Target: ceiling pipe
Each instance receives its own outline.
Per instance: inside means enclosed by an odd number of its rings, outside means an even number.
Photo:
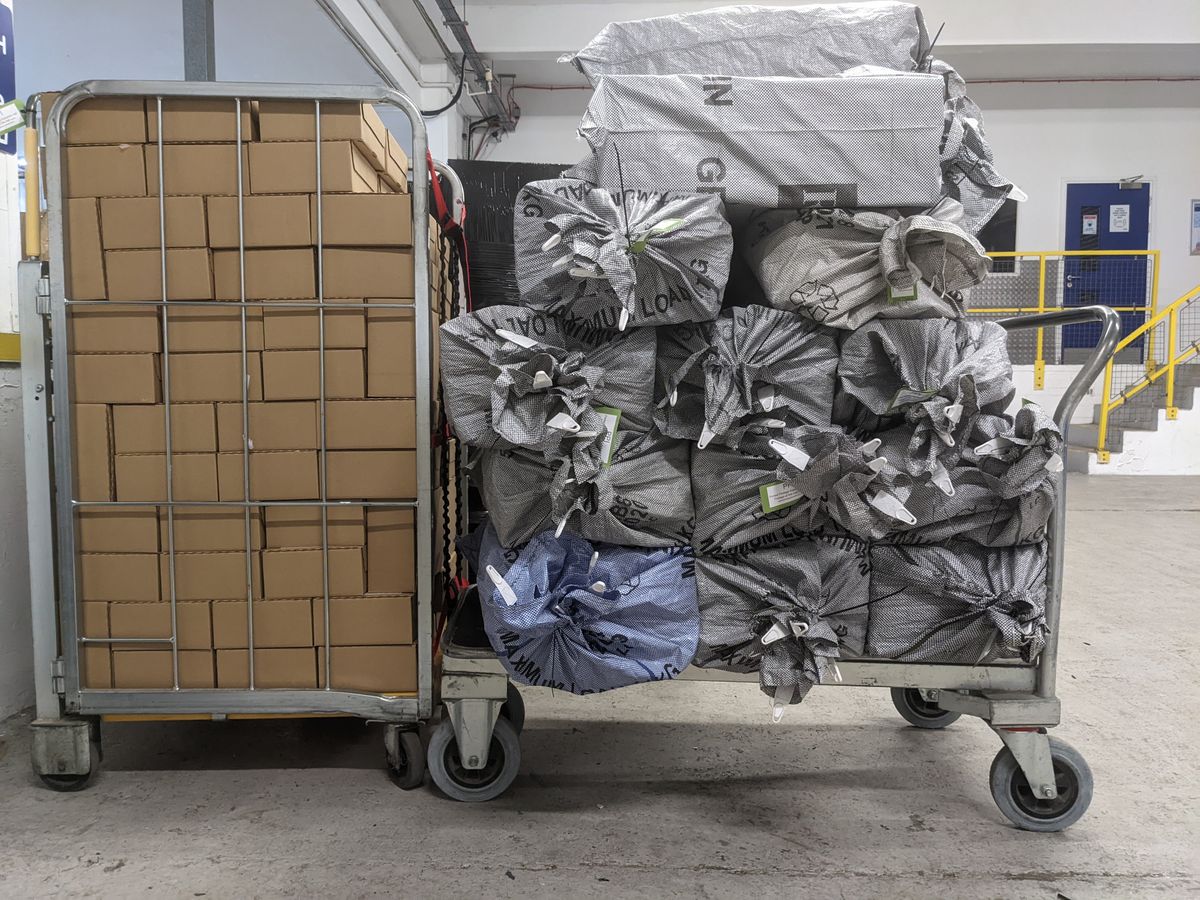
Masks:
[[[443,16],[445,26],[451,31],[461,48],[467,63],[471,68],[478,83],[489,87],[493,84],[490,69],[476,48],[467,29],[467,23],[462,19],[454,5],[453,0],[436,0],[437,5]],[[509,132],[515,130],[516,122],[496,92],[489,89],[488,93],[478,94],[473,97],[487,116],[495,121],[494,127]]]

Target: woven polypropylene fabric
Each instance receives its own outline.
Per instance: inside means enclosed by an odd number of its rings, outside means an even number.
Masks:
[[[622,326],[623,310],[627,325],[638,326],[712,320],[717,315],[729,273],[733,238],[718,195],[635,189],[613,193],[573,178],[533,182],[521,188],[514,207],[515,254],[518,283],[524,305],[614,330]]]
[[[871,602],[866,651],[869,656],[912,661],[975,664],[1007,657],[1033,662],[1044,647],[1047,630],[1045,618],[1047,555],[1045,543],[995,550],[964,543],[942,546],[902,546],[876,545],[871,548]]]
[[[919,7],[895,1],[786,7],[730,6],[690,13],[608,24],[581,51],[564,57],[595,83],[600,76],[615,74],[641,74],[664,75],[689,72],[720,72],[727,75],[783,75],[808,76],[834,75],[862,63],[912,71],[929,43]]]
[[[960,318],[964,313],[961,293],[984,278],[992,265],[978,241],[953,222],[962,215],[958,201],[943,201],[928,214],[907,217],[875,211],[817,210],[790,211],[767,210],[754,217],[739,236],[740,250],[756,273],[771,306],[794,311],[830,327],[855,329],[872,319]]]
[[[493,647],[511,677],[522,683],[588,694],[640,683],[674,678],[692,661],[699,629],[693,559],[687,547],[651,551],[591,543],[575,535],[545,532],[534,537],[509,566],[507,550],[492,535],[485,534],[480,556],[482,570],[478,582],[485,626]],[[490,564],[503,578],[513,595],[511,605],[485,571]]]
[[[736,447],[747,427],[765,418],[776,420],[779,428],[803,424],[830,425],[838,360],[834,338],[793,313],[760,306],[727,309],[707,332],[707,343],[696,346],[702,338],[698,332],[690,332],[691,337],[668,338],[669,359],[677,363],[674,371],[663,373],[664,359],[659,360],[659,371],[665,376],[655,421],[664,433],[681,439],[714,441]],[[698,405],[702,408],[702,419],[694,416]],[[694,347],[693,351],[680,361],[679,355]],[[704,375],[701,384],[695,374],[698,369]],[[702,405],[697,403],[697,393],[703,397]]]
[[[593,153],[589,164],[570,174],[589,179],[609,190],[627,188],[722,194],[726,202],[766,207],[933,207],[942,196],[941,143],[943,132],[943,82],[939,76],[919,74],[834,78],[729,77],[682,74],[662,75],[604,76],[598,85],[579,129]]]
[[[1038,405],[1026,402],[1018,411],[1013,422],[1006,416],[983,416],[977,424],[969,447],[964,454],[965,459],[998,481],[998,491],[1002,497],[1011,498],[1039,492],[1049,482],[1053,485],[1064,466],[1063,456],[1065,451],[1062,433],[1052,418]]]
[[[792,687],[790,702],[800,702],[814,684],[821,683],[830,664],[843,654],[858,656],[864,652],[869,606],[868,583],[869,561],[865,544],[850,537],[808,537],[782,545],[726,556],[696,558],[696,573],[700,612],[700,637],[694,661],[696,665],[745,672],[758,671],[763,692],[780,700]],[[785,630],[785,636],[764,646],[761,638],[776,624]]]

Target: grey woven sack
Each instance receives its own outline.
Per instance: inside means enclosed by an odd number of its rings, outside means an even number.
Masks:
[[[813,327],[811,323],[791,313],[762,306],[747,306],[726,310],[708,332],[708,343],[693,350],[670,372],[666,372],[655,420],[665,435],[696,441],[701,450],[714,441],[736,447],[747,427],[765,419],[774,420],[779,428],[803,424],[830,425],[838,361],[836,341],[830,335]],[[703,415],[697,419],[695,394],[703,390]],[[671,342],[671,358],[685,338]],[[696,369],[704,375],[701,388],[696,387]]]
[[[1054,420],[1037,404],[1026,402],[1018,411],[1013,421],[1007,416],[981,417],[972,435],[973,446],[965,451],[964,458],[999,482],[998,489],[1002,497],[1011,498],[1037,493],[1049,482],[1053,485],[1064,467],[1064,442],[1062,434]]]
[[[826,209],[795,212],[767,210],[754,217],[738,240],[772,307],[797,312],[825,325],[852,330],[875,318],[961,318],[964,314],[962,292],[983,280],[992,265],[981,244],[955,223],[962,210],[956,200],[941,201],[926,214],[904,217],[896,213]]]
[[[617,74],[667,75],[681,73],[721,72],[726,75],[781,75],[810,76],[833,75],[857,65],[868,63],[903,70],[914,70],[928,42],[920,9],[908,3],[870,2],[858,4],[829,4],[790,7],[730,6],[696,12],[608,24],[579,52],[562,56],[595,83],[601,76]]]
[[[696,558],[696,576],[700,613],[700,635],[694,665],[740,672],[759,672],[761,689],[779,705],[800,702],[812,687],[828,678],[839,679],[835,663],[841,655],[861,656],[864,651],[869,607],[868,580],[869,566],[866,545],[851,538],[807,537],[782,545],[729,556],[704,556]]]
[[[611,190],[626,188],[721,194],[726,202],[764,207],[933,207],[943,195],[940,150],[943,133],[943,82],[939,76],[919,74],[860,77],[792,78],[676,74],[668,75],[612,75],[601,78],[579,128],[593,155],[569,173]]]
[[[584,321],[595,327],[611,329],[713,319],[717,316],[728,277],[732,247],[731,231],[718,196],[637,189],[614,193],[574,179],[559,179],[529,183],[520,190],[514,206],[514,234],[516,274],[523,305]]]
[[[1035,662],[1044,647],[1048,630],[1045,618],[1047,555],[1045,543],[996,550],[959,542],[942,546],[906,546],[874,545],[871,549],[870,614],[866,648],[867,656],[901,660],[975,665],[999,659],[1018,659],[1027,663]]]

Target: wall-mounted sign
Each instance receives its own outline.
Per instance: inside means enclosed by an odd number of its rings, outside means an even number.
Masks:
[[[1082,227],[1081,234],[1085,236],[1093,236],[1098,234],[1098,215],[1094,213],[1085,213],[1082,217]]]
[[[1193,199],[1191,202],[1191,217],[1190,240],[1189,246],[1191,255],[1200,255],[1200,199]]]
[[[1114,204],[1109,207],[1109,229],[1110,233],[1125,233],[1129,232],[1130,220],[1130,204]]]

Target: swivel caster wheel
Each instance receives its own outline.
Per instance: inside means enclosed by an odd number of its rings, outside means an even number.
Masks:
[[[1091,803],[1094,782],[1091,770],[1081,754],[1067,743],[1052,737],[1049,741],[1054,777],[1058,796],[1052,799],[1035,796],[1034,792],[1011,751],[1006,747],[1000,750],[992,764],[990,772],[990,786],[993,798],[1002,813],[1020,829],[1037,832],[1057,832],[1069,827],[1083,816]]]
[[[902,717],[912,725],[919,728],[936,730],[944,728],[960,718],[961,713],[944,710],[936,704],[936,700],[930,700],[923,696],[920,690],[913,688],[891,688],[891,697],[893,704]]]
[[[494,725],[487,763],[482,770],[469,770],[464,767],[460,758],[452,723],[444,718],[431,734],[426,758],[429,772],[435,785],[451,799],[467,802],[484,802],[498,797],[512,784],[518,772],[520,763],[520,749],[518,733],[510,721],[502,716],[497,719]]]
[[[100,767],[101,750],[98,742],[91,742],[90,747],[90,767],[88,772],[84,774],[39,774],[39,778],[45,786],[55,791],[64,793],[82,791],[91,784]]]
[[[525,706],[522,696],[515,684],[509,682],[507,688],[507,698],[500,711],[500,715],[508,719],[518,734],[522,733],[525,720]]]
[[[389,774],[395,784],[403,790],[411,790],[423,784],[425,772],[425,756],[418,732],[414,730],[401,730],[392,727],[385,735],[386,762]]]

